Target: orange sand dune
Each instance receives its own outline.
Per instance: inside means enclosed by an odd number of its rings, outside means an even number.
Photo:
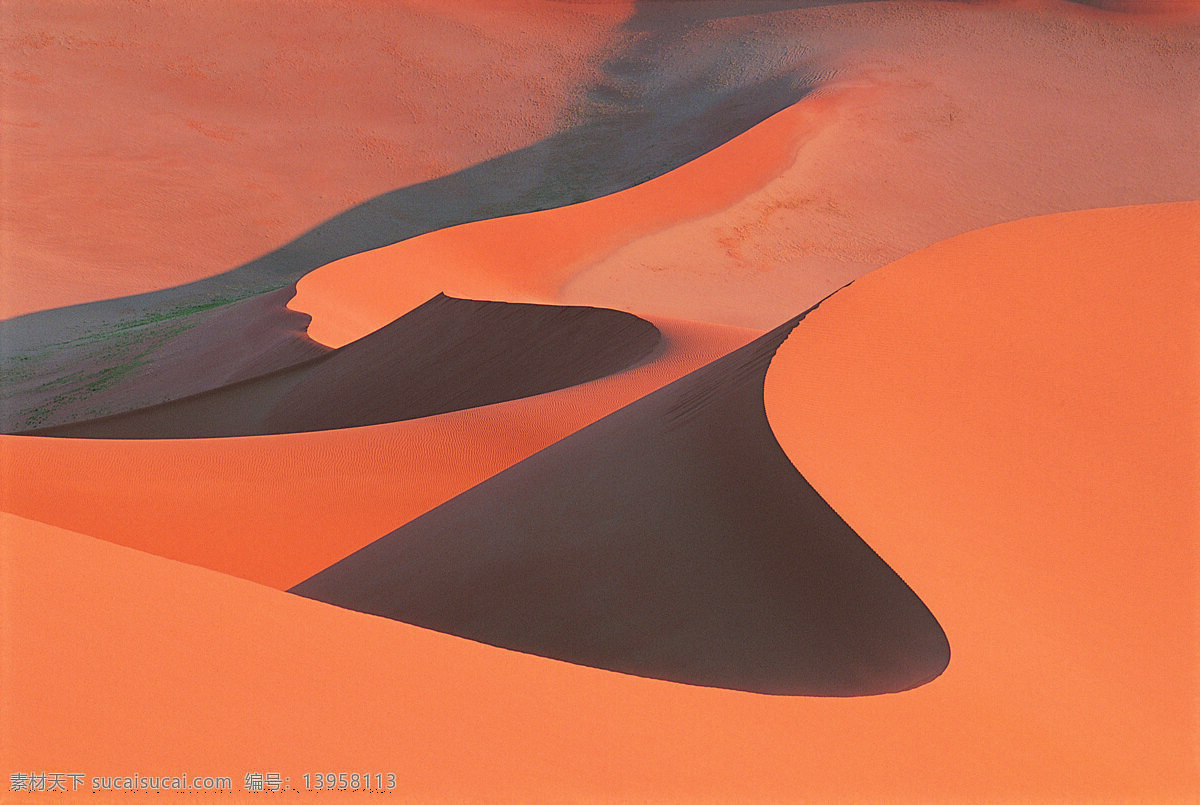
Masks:
[[[579,273],[558,297],[564,301],[769,328],[862,274],[935,242],[972,229],[1022,217],[1084,208],[1200,199],[1200,101],[1194,77],[1200,73],[1200,19],[1155,18],[1101,13],[1072,4],[1041,1],[1032,5],[929,3],[866,3],[788,11],[756,17],[756,38],[796,37],[828,68],[815,93],[824,103],[818,124],[799,134],[795,160],[777,179],[716,214],[686,221],[637,239]],[[764,46],[763,59],[778,57]]]
[[[291,589],[300,595],[525,652],[656,678],[764,693],[849,696],[894,692],[927,683],[945,668],[950,651],[939,625],[921,601],[835,514],[792,467],[771,434],[763,409],[762,384],[773,353],[795,324],[795,320],[574,434],[375,542]]]
[[[1038,791],[1038,774],[1069,780],[1089,769],[1105,798],[1150,801],[1191,800],[1200,792],[1200,608],[1200,496],[1200,203],[1086,211],[1032,219],[973,232],[923,250],[859,281],[811,314],[781,348],[767,375],[766,406],[773,429],[794,463],[834,508],[919,592],[944,625],[955,652],[941,689],[974,691],[983,706],[1004,705],[981,720],[995,735],[974,751],[998,751],[1025,730],[1043,730],[1056,749],[1028,772],[1030,791]],[[1141,788],[1108,788],[1117,773]]]
[[[655,180],[610,196],[562,208],[481,221],[441,230],[393,246],[358,254],[326,265],[302,277],[287,308],[310,315],[308,336],[322,344],[338,348],[382,327],[442,290],[452,296],[516,301],[554,302],[563,286],[581,268],[633,238],[691,218],[713,214],[769,182],[793,160],[797,137],[821,114],[822,101],[794,105],[719,148]]]
[[[660,333],[648,322],[626,313],[588,308],[527,305],[454,299],[440,295],[360,341],[311,361],[191,397],[115,416],[34,431],[28,435],[132,439],[220,437],[300,432],[364,426],[431,416],[545,393],[616,373],[649,358],[660,342]]]
[[[948,670],[928,686],[900,694],[855,699],[781,698],[647,680],[518,654],[332,607],[7,516],[1,519],[4,612],[2,683],[13,703],[0,714],[0,754],[12,768],[101,774],[282,772],[296,785],[312,769],[393,770],[412,799],[823,801],[827,802],[1100,801],[1191,802],[1200,786],[1196,757],[1196,561],[1197,393],[1195,260],[1198,204],[1055,215],[976,232],[924,251],[854,284],[808,316],[784,344],[767,374],[766,411],[783,447],[833,505],[937,611],[955,650]],[[18,480],[16,445],[89,447],[105,443],[4,438],[6,478]],[[190,443],[251,445],[295,440],[291,436]],[[251,464],[225,467],[242,479],[254,476]]]
[[[632,170],[616,188],[654,176],[813,92],[825,100],[794,134],[802,148],[778,182],[750,187],[739,201],[669,220],[647,219],[619,250],[572,284],[566,301],[607,307],[612,296],[674,316],[770,328],[807,305],[789,298],[781,314],[770,303],[781,294],[819,298],[850,279],[924,245],[989,223],[1074,208],[1194,198],[1200,190],[1200,170],[1191,158],[1200,144],[1194,85],[1196,21],[1166,16],[1109,13],[1068,2],[981,4],[906,2],[724,6],[710,2],[566,3],[517,0],[439,4],[421,0],[365,5],[324,0],[273,13],[270,6],[126,4],[117,15],[105,5],[77,0],[53,6],[27,0],[5,4],[3,42],[6,265],[0,316],[159,288],[220,273],[271,251],[328,219],[382,193],[419,184],[592,126],[580,140],[485,179],[513,188],[513,205],[563,204],[563,187],[577,185],[579,199],[615,188],[605,175]],[[444,226],[446,209],[381,211]],[[467,218],[502,214],[480,208]]]
[[[303,273],[335,258],[466,221],[559,205],[638,185],[609,201],[438,231],[361,259],[376,272],[403,276],[366,282],[364,295],[395,294],[382,316],[373,300],[351,333],[378,328],[441,290],[473,298],[586,305],[768,330],[855,277],[944,237],[1000,221],[1069,209],[1200,198],[1200,105],[1194,104],[1197,22],[1175,17],[1111,13],[1064,1],[982,4],[905,2],[824,4],[669,2],[578,4],[535,2],[440,4],[411,0],[347,13],[339,2],[306,4],[266,26],[211,3],[194,14],[165,6],[125,6],[118,16],[64,0],[61,15],[29,2],[7,4],[0,62],[6,82],[3,302],[17,311],[170,285],[165,292],[19,319],[4,328],[0,372],[29,380],[19,399],[0,398],[3,427],[12,431],[117,413],[225,385],[223,368],[188,354],[213,355],[208,310],[187,318],[191,339],[160,323],[153,332],[126,333],[129,320],[289,285]],[[325,288],[306,302],[322,321],[352,322],[361,298]],[[338,345],[351,336],[322,335],[319,321],[312,335]],[[180,386],[156,382],[168,365]],[[676,177],[669,170],[703,154]],[[174,283],[212,276],[202,287]]]
[[[189,773],[232,776],[240,787],[245,772],[277,772],[302,786],[304,773],[327,769],[396,772],[399,795],[344,794],[345,802],[496,800],[930,802],[997,801],[1189,801],[1197,790],[1194,757],[1183,742],[1195,718],[1186,695],[1161,710],[1163,684],[1179,680],[1180,642],[1196,635],[1164,629],[1140,646],[1143,662],[1039,635],[1039,621],[1023,632],[1010,627],[1032,592],[1019,582],[1006,589],[992,616],[972,625],[953,619],[958,641],[968,647],[941,679],[908,693],[855,699],[772,697],[648,680],[519,654],[321,604],[5,515],[0,520],[5,624],[0,682],[13,703],[0,714],[0,754],[12,770],[80,772],[88,775]],[[893,552],[905,561],[915,554],[934,581],[972,570],[971,555],[995,553],[973,540]],[[976,592],[960,581],[948,607],[970,606]]]
[[[345,430],[255,437],[188,440],[101,440],[0,436],[0,510],[283,588],[289,587],[426,511],[582,427],[750,341],[760,333],[717,326],[656,319],[664,343],[653,360],[619,374],[548,394],[419,420]]]

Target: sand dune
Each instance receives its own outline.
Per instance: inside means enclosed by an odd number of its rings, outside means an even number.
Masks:
[[[293,367],[181,400],[112,417],[34,431],[27,435],[126,439],[224,437],[325,430],[414,419],[546,393],[621,371],[652,355],[661,337],[654,325],[625,313],[587,308],[570,308],[461,300],[439,295],[383,328],[351,345]]]
[[[657,318],[653,323],[662,334],[662,348],[653,360],[615,375],[535,397],[420,419],[362,428],[256,437],[179,440],[53,439],[25,436],[0,436],[0,468],[6,483],[0,487],[0,510],[278,587],[289,587],[430,509],[586,425],[756,338],[757,332]]]
[[[1036,723],[1060,738],[1054,761],[1022,767],[1039,797],[1060,798],[1032,782],[1040,775],[1092,773],[1109,780],[1108,762],[1130,773],[1129,788],[1103,788],[1102,799],[1184,801],[1200,789],[1197,760],[1200,624],[1195,603],[1200,592],[1200,515],[1196,492],[1200,487],[1200,203],[1086,211],[1032,219],[973,232],[918,252],[852,285],[813,313],[780,349],[766,377],[766,411],[783,448],[830,504],[921,594],[947,630],[955,655],[944,679],[997,692],[1015,708],[1011,717],[991,716],[997,745]]]
[[[792,328],[794,321],[552,446],[292,588],[300,595],[522,651],[645,676],[769,693],[846,696],[898,691],[925,683],[942,671],[950,655],[944,634],[920,600],[838,517],[791,467],[771,435],[762,408],[762,383],[771,355]]]
[[[452,294],[475,298],[549,302],[561,297],[561,289],[584,266],[638,236],[693,218],[714,214],[774,179],[794,156],[797,131],[804,131],[814,115],[808,106],[793,106],[726,144],[660,178],[610,196],[562,208],[465,224],[330,263],[302,277],[288,308],[309,315],[308,335],[318,342],[336,348],[375,331],[429,297],[431,286],[440,283]],[[424,274],[419,267],[436,267],[436,273]],[[653,316],[655,307],[638,305]]]
[[[1200,285],[1199,4],[1194,0],[835,1],[675,0],[105,4],[84,0],[15,0],[0,5],[0,318],[0,376],[0,430],[88,420],[57,435],[218,438],[0,438],[0,755],[9,771],[231,775],[351,770],[396,772],[396,793],[321,793],[329,801],[1193,802],[1200,787],[1200,560]],[[854,279],[790,330],[795,314]]]

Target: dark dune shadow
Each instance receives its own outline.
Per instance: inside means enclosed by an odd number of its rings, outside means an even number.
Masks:
[[[127,439],[223,437],[336,429],[412,419],[541,394],[613,374],[638,363],[656,350],[662,336],[654,325],[628,313],[604,309],[461,300],[439,295],[391,324],[343,348],[289,368],[176,401],[114,416],[27,432],[27,435]]]
[[[937,621],[911,589],[844,523],[797,472],[774,439],[764,412],[763,385],[768,364],[795,321],[570,436],[362,549],[292,589],[298,595],[508,648],[601,668],[680,682],[775,694],[846,696],[895,692],[923,684],[940,674],[949,661],[949,645]]]

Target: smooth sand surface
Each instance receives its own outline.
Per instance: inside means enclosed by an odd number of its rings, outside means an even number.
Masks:
[[[521,651],[655,678],[775,694],[851,696],[893,692],[923,685],[943,671],[950,649],[934,617],[918,598],[845,524],[794,470],[771,434],[763,409],[763,382],[771,357],[796,320],[573,435],[359,551],[291,589],[299,595]]]
[[[1091,774],[1104,798],[1183,802],[1200,790],[1200,714],[1194,705],[1200,692],[1200,419],[1200,203],[1086,211],[1032,219],[973,232],[923,250],[857,282],[810,315],[781,348],[767,375],[765,410],[786,453],[831,505],[919,592],[946,629],[955,655],[939,689],[976,700],[977,718],[993,732],[981,753],[1019,741],[1047,756],[1021,768],[1039,797],[1057,798],[1051,780]],[[1119,774],[1142,780],[1140,789],[1105,788]]]
[[[652,324],[629,314],[592,308],[532,305],[453,299],[440,294],[390,324],[352,344],[296,366],[180,400],[120,415],[35,431],[28,435],[103,438],[185,438],[242,436],[349,428],[426,417],[545,393],[616,373],[651,357],[660,344],[660,333]]]
[[[286,589],[435,506],[586,425],[754,339],[758,332],[657,318],[663,342],[653,360],[618,374],[547,394],[454,413],[379,426],[274,436],[180,440],[106,440],[0,436],[0,467],[6,482],[0,489],[1,510]]]

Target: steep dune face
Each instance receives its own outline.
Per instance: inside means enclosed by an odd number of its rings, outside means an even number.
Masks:
[[[772,354],[794,321],[553,446],[337,563],[292,589],[300,595],[513,649],[640,675],[765,693],[845,696],[892,692],[923,684],[941,672],[949,658],[948,644],[937,622],[913,592],[842,521],[792,468],[772,437],[762,409],[762,381]]]
[[[621,371],[648,357],[658,345],[661,335],[652,324],[629,314],[604,310],[461,300],[440,295],[356,343],[297,366],[164,405],[70,425],[33,431],[28,435],[128,439],[222,437],[328,430],[414,419],[537,395],[582,383]]]

